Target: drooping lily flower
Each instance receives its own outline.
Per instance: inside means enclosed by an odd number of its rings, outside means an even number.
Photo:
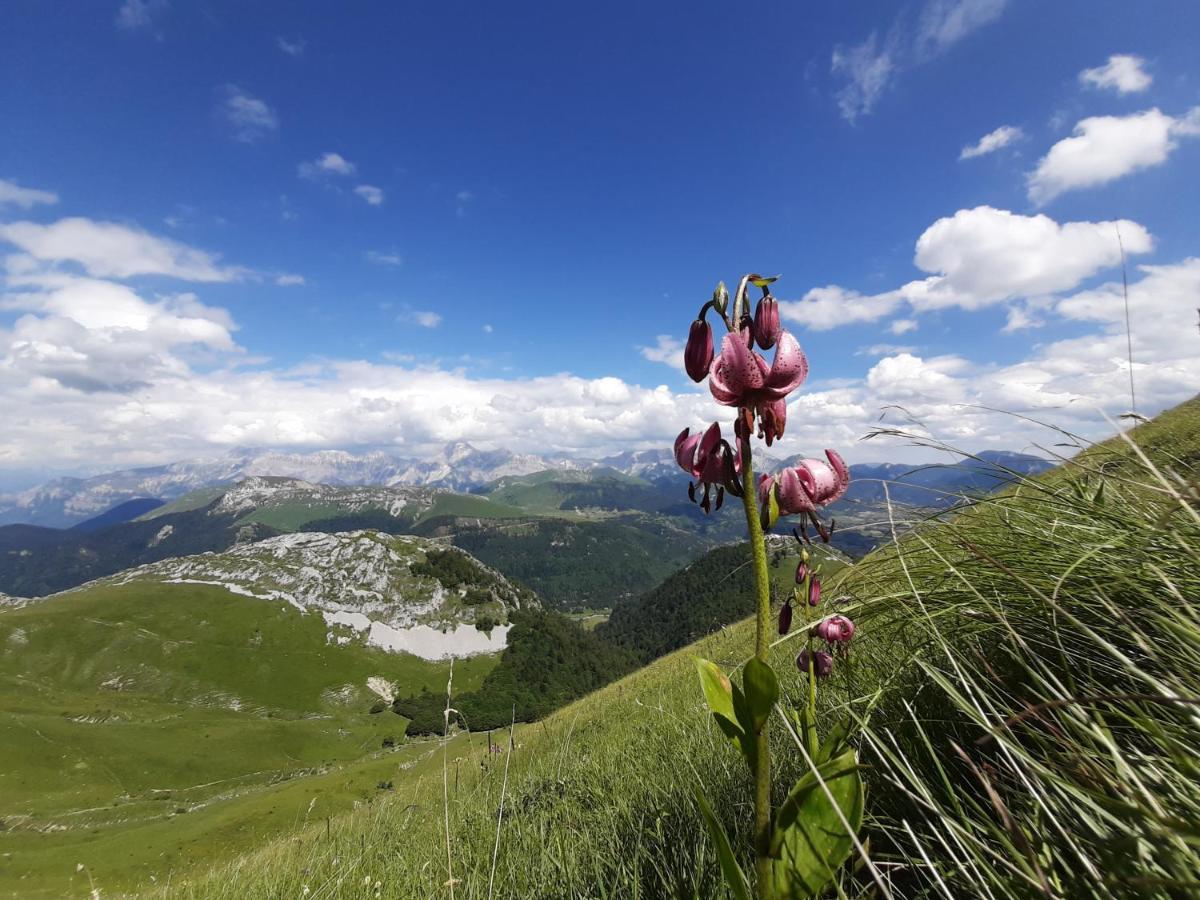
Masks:
[[[716,487],[715,509],[721,509],[726,489],[735,496],[742,496],[740,477],[741,466],[740,453],[732,448],[728,442],[722,438],[719,424],[714,422],[705,432],[689,435],[690,429],[684,429],[676,439],[674,447],[677,463],[704,488],[699,504],[707,514],[711,509],[710,493],[712,486]],[[697,483],[690,483],[689,496],[695,502]]]
[[[798,585],[803,583],[808,573],[808,568],[805,562],[802,561],[798,563],[795,573],[795,583]]]
[[[803,383],[808,371],[807,359],[794,337],[784,330],[779,333],[773,362],[768,366],[764,358],[752,349],[749,329],[743,329],[739,334],[729,333],[722,340],[721,352],[713,361],[709,374],[709,384],[712,395],[722,405],[752,409],[761,415],[768,406],[782,400]]]
[[[837,614],[821,621],[815,627],[816,636],[830,644],[847,643],[852,639],[855,631],[854,622],[845,616]]]
[[[810,655],[813,663],[813,671],[817,678],[824,678],[829,676],[832,671],[834,661],[832,655],[825,651],[818,650],[810,654],[809,649],[804,649],[798,655],[796,659],[797,668],[804,674],[808,674]]]
[[[793,609],[789,599],[781,608],[778,623],[778,634],[783,635],[788,634],[792,623],[793,615]]]
[[[696,319],[691,325],[684,353],[685,368],[688,375],[693,381],[698,383],[704,380],[708,375],[714,354],[713,337],[711,327],[705,319]]]
[[[834,502],[842,497],[849,485],[850,479],[848,469],[839,454],[830,448],[825,451],[828,462],[811,458],[802,460],[793,467],[812,505],[824,506]]]
[[[767,295],[760,300],[756,309],[754,317],[754,337],[759,346],[764,349],[770,349],[775,343],[782,329],[779,315],[778,304],[774,297]]]

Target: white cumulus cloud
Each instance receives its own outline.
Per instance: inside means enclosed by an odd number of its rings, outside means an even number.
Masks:
[[[1059,223],[1044,214],[1028,216],[981,205],[935,221],[916,241],[914,264],[928,275],[893,290],[869,296],[837,285],[814,288],[798,301],[780,301],[781,316],[806,328],[818,331],[885,318],[905,307],[916,313],[952,307],[975,310],[1010,301],[1023,301],[1027,308],[1014,319],[1018,328],[1033,325],[1031,300],[1072,290],[1085,280],[1121,262],[1121,249],[1117,235],[1119,229],[1126,254],[1143,254],[1153,249],[1153,239],[1145,227],[1131,220]],[[915,318],[896,318],[889,327],[893,334],[903,334],[918,327]]]
[[[680,372],[684,372],[684,343],[671,335],[656,335],[655,346],[638,346],[639,353],[647,360],[667,365]]]
[[[904,299],[897,291],[874,295],[866,295],[834,285],[811,289],[800,301],[779,301],[780,316],[798,323],[809,330],[822,331],[849,324],[874,321],[894,312]]]
[[[1115,231],[1119,226],[1127,254],[1148,253],[1153,247],[1151,235],[1142,225],[1131,221],[1059,223],[1045,215],[1027,216],[982,205],[936,221],[917,240],[914,263],[922,270],[935,274],[922,281],[909,283],[901,291],[916,310],[958,306],[975,309],[1008,299],[1054,293],[1071,289],[1106,267],[1116,266],[1122,258]]]
[[[1028,177],[1029,198],[1040,206],[1067,191],[1101,185],[1143,169],[1163,164],[1177,145],[1175,138],[1200,134],[1200,106],[1176,119],[1155,108],[1127,116],[1102,116],[1086,118],[1076,124],[1073,135],[1054,144]]]
[[[75,263],[91,276],[122,279],[142,275],[158,275],[198,282],[219,282],[236,280],[248,274],[241,268],[220,266],[216,256],[173,240],[157,236],[132,226],[77,217],[69,217],[47,225],[24,221],[0,224],[0,241],[15,245],[28,257],[43,263]]]
[[[100,392],[126,393],[146,387],[162,378],[185,377],[191,372],[186,357],[197,350],[225,354],[240,350],[232,339],[234,324],[226,311],[204,305],[192,294],[173,295],[148,301],[124,284],[54,273],[23,276],[14,291],[11,278],[10,289],[0,295],[0,309],[23,312],[9,332],[0,331],[0,385],[18,378],[35,390],[39,386],[89,394]]]
[[[1152,77],[1144,70],[1145,60],[1139,56],[1127,54],[1115,54],[1110,56],[1107,62],[1102,66],[1083,70],[1079,74],[1079,80],[1083,85],[1102,89],[1111,89],[1121,94],[1142,92],[1149,88],[1153,81]]]
[[[539,453],[557,451],[597,456],[628,449],[667,448],[681,428],[729,421],[730,411],[715,404],[706,390],[640,386],[613,375],[589,379],[566,373],[530,378],[491,378],[463,369],[448,370],[400,356],[391,364],[325,359],[292,368],[244,367],[245,352],[233,342],[233,318],[188,294],[148,299],[126,286],[52,273],[0,293],[5,308],[23,313],[10,330],[0,329],[0,399],[7,415],[0,432],[0,469],[96,470],[209,455],[244,446],[308,449],[383,447],[420,457],[453,440]],[[822,349],[810,349],[816,378],[789,399],[788,435],[772,451],[783,456],[835,446],[851,459],[928,460],[928,452],[858,440],[878,424],[882,408],[896,403],[936,435],[968,449],[1030,449],[1032,441],[1054,442],[1058,437],[988,406],[1046,419],[1085,436],[1103,436],[1110,427],[1097,410],[1116,416],[1128,407],[1128,372],[1120,282],[1062,297],[1048,313],[1069,318],[1085,331],[1077,337],[1033,347],[1022,361],[999,367],[955,355],[925,356],[896,346],[859,376],[821,385]],[[1130,287],[1134,367],[1141,413],[1150,414],[1193,395],[1200,380],[1200,354],[1195,353],[1195,298],[1200,291],[1200,259],[1140,269]],[[901,422],[891,410],[884,422]]]

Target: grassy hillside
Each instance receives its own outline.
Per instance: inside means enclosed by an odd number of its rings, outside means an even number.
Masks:
[[[615,607],[607,621],[596,629],[598,634],[632,653],[644,664],[754,613],[752,570],[747,563],[749,552],[745,542],[717,548],[674,574],[650,591]],[[798,559],[795,542],[790,537],[773,540],[770,564],[774,595],[781,598],[790,595],[795,586],[794,574]],[[818,544],[812,551],[820,561],[822,577],[829,579],[846,565],[839,553]]]
[[[1200,631],[1194,612],[1200,589],[1200,495],[1194,466],[1200,455],[1200,405],[1194,400],[1134,434],[1157,465],[1150,467],[1118,440],[1094,449],[1066,468],[1026,483],[943,524],[931,524],[846,572],[829,591],[860,624],[853,655],[822,691],[822,706],[858,717],[860,753],[869,765],[866,837],[893,896],[1192,897],[1199,888],[1194,824],[1200,814],[1194,698],[1200,695]],[[208,875],[177,880],[171,895],[214,897],[338,896],[439,896],[453,877],[458,897],[720,896],[716,866],[691,796],[696,784],[703,788],[743,848],[750,816],[742,768],[703,709],[690,658],[700,653],[731,669],[750,653],[750,629],[745,622],[669,656],[517,733],[508,776],[494,758],[453,742],[445,748],[446,781],[427,778],[399,783],[395,800],[344,816],[330,830],[302,829]],[[786,703],[796,703],[801,685],[789,663],[797,642],[789,637],[773,649]],[[801,767],[786,738],[774,729],[773,755],[784,778]],[[841,888],[851,897],[871,888],[862,869],[846,875]]]
[[[398,690],[444,689],[449,666],[352,643],[330,649],[325,621],[284,603],[253,600],[207,585],[135,583],[92,587],[0,613],[0,855],[0,893],[59,895],[78,861],[108,884],[127,885],[170,870],[193,855],[290,828],[303,803],[318,795],[325,815],[375,793],[375,774],[395,769],[383,740],[402,743],[405,721],[391,712],[370,713],[379,698],[366,684],[373,676],[394,683]],[[495,658],[479,657],[458,664],[455,679],[465,687],[480,684]]]

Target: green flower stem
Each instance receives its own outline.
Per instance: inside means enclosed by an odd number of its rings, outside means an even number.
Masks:
[[[815,759],[818,751],[818,741],[816,725],[816,684],[814,643],[811,633],[807,639],[808,655],[808,712],[806,724],[806,736],[807,749],[811,759]]]
[[[757,602],[755,656],[764,663],[768,662],[769,639],[771,624],[770,594],[767,560],[764,538],[757,501],[757,487],[754,476],[749,433],[741,440],[741,451],[743,486],[743,501],[750,543]],[[772,827],[769,728],[769,717],[757,736],[757,755],[755,769],[755,847],[756,893],[759,898],[769,898],[771,891],[771,867],[770,848]]]

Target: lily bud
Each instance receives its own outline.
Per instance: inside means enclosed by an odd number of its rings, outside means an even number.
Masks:
[[[809,649],[803,649],[796,658],[797,668],[803,673],[807,674],[809,670],[810,656],[813,666],[813,671],[817,678],[821,679],[829,676],[833,667],[833,656],[827,652],[818,650],[810,654]]]
[[[705,319],[697,319],[691,325],[684,353],[685,368],[690,378],[695,382],[699,383],[707,377],[714,355],[714,348],[711,328]]]
[[[808,566],[802,561],[796,566],[795,579],[796,584],[802,584],[808,573]]]
[[[722,280],[713,292],[712,301],[715,309],[723,316],[726,314],[729,298],[729,293],[725,284]]]
[[[766,295],[759,302],[754,315],[754,338],[762,349],[769,349],[776,343],[781,327],[777,301],[772,296]]]
[[[847,643],[852,639],[855,631],[855,624],[845,616],[838,614],[823,620],[815,626],[814,631],[818,637],[830,644]]]
[[[815,607],[820,603],[821,587],[821,583],[819,577],[814,576],[811,580],[809,586],[808,596],[807,600],[810,607]]]
[[[790,601],[788,601],[782,607],[780,611],[778,625],[778,632],[781,636],[786,635],[789,631],[792,623],[793,611]]]

